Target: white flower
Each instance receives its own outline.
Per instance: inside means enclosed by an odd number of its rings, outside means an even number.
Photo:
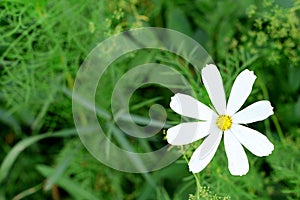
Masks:
[[[191,143],[200,139],[206,137],[200,146],[194,152],[189,162],[189,168],[193,173],[197,173],[204,169],[212,159],[220,143],[223,134],[224,132],[224,144],[226,153],[228,160],[228,166],[229,170],[232,175],[244,175],[248,172],[249,168],[248,160],[245,152],[243,146],[247,148],[252,153],[259,157],[270,155],[274,148],[273,144],[262,134],[257,131],[240,124],[246,124],[263,120],[273,114],[273,108],[269,101],[263,100],[252,104],[242,110],[237,112],[244,103],[251,92],[256,77],[253,72],[246,69],[238,75],[234,83],[226,107],[226,99],[221,76],[216,66],[211,63],[202,69],[202,77],[204,84],[214,108],[216,112],[192,97],[184,94],[177,93],[171,98],[170,106],[175,112],[188,117],[200,120],[196,122],[188,122],[177,125],[167,130],[167,141],[173,145],[183,145]]]

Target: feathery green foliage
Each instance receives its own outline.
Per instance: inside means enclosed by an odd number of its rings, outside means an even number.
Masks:
[[[1,0],[0,5],[0,156],[1,163],[0,174],[0,199],[123,199],[127,200],[140,199],[191,199],[300,199],[299,163],[300,85],[300,20],[300,0],[235,1],[231,0],[218,1],[202,0],[185,1],[181,0],[168,1],[164,0],[90,0],[86,1],[64,0],[59,1],[47,0]],[[144,174],[130,174],[111,169],[93,158],[81,143],[75,132],[72,110],[71,92],[78,69],[91,50],[100,42],[113,35],[130,29],[149,26],[170,28],[186,34],[200,43],[208,52],[219,67],[224,83],[225,91],[228,96],[235,77],[245,68],[255,71],[258,78],[246,105],[261,99],[269,99],[275,109],[275,114],[264,122],[252,124],[252,127],[267,135],[275,146],[274,152],[267,158],[258,158],[246,151],[250,164],[250,172],[244,177],[235,177],[229,174],[223,143],[221,144],[215,157],[209,165],[199,174],[189,173],[187,163],[194,149],[198,147],[201,141],[185,146],[185,153],[179,160],[164,169]],[[126,148],[118,140],[114,131],[115,124],[111,119],[111,97],[114,86],[122,75],[136,65],[153,62],[168,65],[180,72],[188,81],[195,93],[195,97],[209,105],[209,100],[201,80],[201,76],[184,60],[174,54],[150,49],[125,54],[113,63],[99,83],[106,87],[99,87],[96,95],[97,107],[105,113],[106,118],[99,116],[99,123],[103,124],[106,134],[120,147]],[[130,100],[129,109],[138,123],[144,125],[149,122],[149,109],[155,102],[167,108],[167,126],[179,124],[180,117],[169,108],[170,97],[174,94],[169,90],[157,85],[148,85],[137,90]],[[167,144],[165,136],[166,127],[155,136],[147,141],[125,137],[126,143],[130,148],[140,152],[155,150]]]

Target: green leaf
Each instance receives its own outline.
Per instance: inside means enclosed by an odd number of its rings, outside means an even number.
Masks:
[[[171,200],[171,199],[168,193],[164,187],[160,188],[157,188],[156,193],[157,191],[157,199],[162,200]]]
[[[47,191],[51,189],[56,182],[57,184],[58,179],[62,176],[66,169],[69,165],[72,160],[80,148],[78,148],[83,146],[77,146],[77,148],[73,149],[70,150],[72,151],[68,153],[62,160],[62,162],[57,165],[53,171],[53,173],[48,176],[47,179],[48,180],[45,185],[43,189]]]
[[[20,134],[21,130],[19,125],[16,119],[10,115],[7,111],[1,108],[0,109],[0,121],[9,126],[14,130],[16,134]]]
[[[57,184],[62,188],[65,190],[76,199],[83,199],[94,200],[98,200],[98,198],[91,193],[82,188],[80,185],[70,179],[66,177],[61,177],[57,180]],[[39,165],[35,168],[45,177],[47,177],[54,173],[54,169],[48,166],[43,165]]]
[[[188,20],[185,14],[182,10],[178,8],[174,8],[174,9],[169,10],[167,18],[167,27],[171,29],[173,29],[182,33],[184,33],[190,36],[192,36],[192,30]]]
[[[64,130],[53,133],[47,133],[39,135],[32,136],[28,138],[24,139],[15,145],[10,152],[6,156],[1,164],[0,173],[0,184],[2,184],[5,179],[8,175],[11,168],[17,158],[26,148],[40,140],[51,137],[67,137],[73,135],[77,133],[76,129],[67,129],[69,130]]]
[[[299,67],[289,66],[288,69],[288,82],[290,89],[292,92],[296,92],[299,89],[300,85],[300,78],[299,80],[300,74],[300,69]]]

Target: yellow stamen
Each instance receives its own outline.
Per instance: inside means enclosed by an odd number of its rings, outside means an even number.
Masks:
[[[232,124],[232,120],[230,116],[226,115],[221,115],[217,117],[216,123],[217,127],[223,131],[230,129]]]

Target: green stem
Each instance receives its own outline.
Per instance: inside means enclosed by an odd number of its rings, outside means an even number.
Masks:
[[[195,179],[197,188],[196,191],[196,195],[198,198],[198,195],[202,189],[202,187],[200,181],[200,176],[199,178],[198,174],[193,173],[193,175]],[[184,152],[183,156],[185,160],[187,163],[187,165],[189,161],[185,153]],[[182,146],[182,151],[184,151],[183,148]]]
[[[274,115],[271,116],[272,121],[274,124],[279,137],[280,141],[285,145],[284,135],[279,122],[277,117],[275,113]],[[259,81],[260,87],[263,94],[264,99],[269,99],[269,95],[266,87],[263,81]],[[270,127],[265,128],[268,130],[270,130]]]
[[[284,135],[279,122],[277,117],[275,114],[271,116],[271,118],[273,122],[278,133],[278,135],[280,139],[281,142],[285,145]]]
[[[19,200],[29,196],[33,194],[42,189],[43,185],[42,183],[41,183],[37,185],[26,190],[25,190],[14,197],[13,200]]]

